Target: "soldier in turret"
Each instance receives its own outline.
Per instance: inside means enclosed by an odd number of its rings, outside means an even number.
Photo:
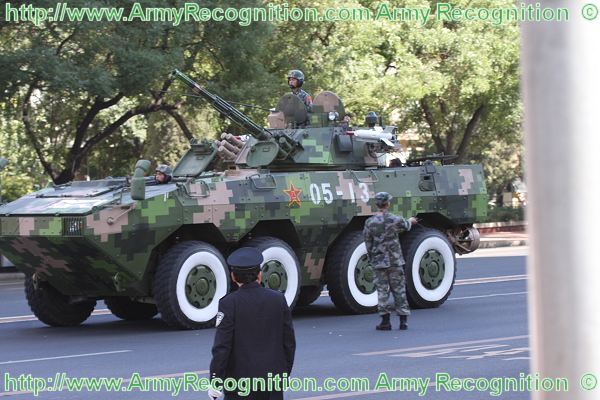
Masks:
[[[312,98],[309,93],[308,93],[301,88],[304,82],[304,75],[302,71],[298,70],[292,70],[288,72],[287,78],[289,86],[293,94],[297,96],[304,104],[308,112],[312,112]]]
[[[412,226],[417,223],[417,219],[413,217],[405,219],[389,212],[390,201],[392,197],[388,192],[380,192],[375,195],[375,202],[379,212],[367,220],[363,232],[368,256],[375,273],[375,279],[378,297],[378,312],[382,319],[381,323],[376,326],[376,330],[391,330],[390,313],[395,311],[400,317],[400,330],[407,330],[407,316],[411,314],[406,296],[404,266],[405,262],[399,239],[399,234],[410,230]],[[390,290],[394,299],[394,306],[388,305]]]
[[[172,178],[172,168],[165,164],[161,164],[157,166],[155,172],[154,181],[150,181],[147,185],[156,185],[165,184],[170,182]]]

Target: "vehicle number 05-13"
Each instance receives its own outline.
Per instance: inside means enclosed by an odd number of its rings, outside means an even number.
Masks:
[[[309,189],[312,202],[316,205],[320,204],[322,200],[327,204],[332,204],[334,197],[334,193],[332,192],[330,183],[320,183],[322,184],[311,183]],[[358,188],[360,193],[355,193],[356,186],[349,181],[348,186],[351,202],[356,203],[357,195],[362,202],[368,202],[370,198],[368,185],[365,183],[359,183]],[[337,191],[335,195],[343,197],[343,193],[341,191]]]

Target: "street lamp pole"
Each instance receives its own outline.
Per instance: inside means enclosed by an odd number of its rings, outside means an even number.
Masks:
[[[1,171],[5,168],[8,163],[8,160],[4,158],[0,157],[0,171]],[[2,203],[2,191],[1,174],[0,177],[0,206]]]
[[[523,88],[525,111],[526,177],[528,189],[528,223],[530,250],[528,259],[529,325],[532,361],[531,374],[538,373],[542,377],[567,378],[570,391],[535,390],[532,394],[532,400],[598,400],[598,391],[590,390],[597,385],[596,377],[589,374],[600,372],[600,344],[598,337],[600,318],[598,307],[600,300],[600,272],[596,253],[600,215],[598,208],[599,189],[597,167],[600,137],[597,133],[600,83],[600,56],[597,49],[600,38],[600,21],[590,21],[598,16],[598,7],[590,1],[555,0],[547,3],[553,8],[568,8],[572,17],[568,22],[529,22],[522,25],[523,43],[522,52]]]

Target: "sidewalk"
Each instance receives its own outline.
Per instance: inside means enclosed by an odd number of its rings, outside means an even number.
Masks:
[[[500,247],[519,246],[523,246],[527,245],[528,237],[527,232],[523,231],[510,231],[506,232],[490,232],[482,233],[479,248],[495,248]]]

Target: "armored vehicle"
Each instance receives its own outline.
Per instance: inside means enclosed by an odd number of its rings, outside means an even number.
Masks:
[[[113,315],[129,320],[153,318],[158,312],[167,324],[182,329],[213,327],[219,299],[233,289],[225,259],[230,252],[242,245],[258,248],[264,256],[262,285],[283,292],[290,306],[308,305],[320,296],[325,285],[334,304],[346,313],[367,313],[376,311],[377,298],[373,272],[368,262],[362,232],[365,220],[376,212],[374,194],[385,190],[394,196],[390,211],[405,216],[417,216],[421,223],[401,238],[407,264],[407,293],[412,307],[436,307],[445,302],[453,287],[456,270],[455,254],[467,253],[478,248],[479,236],[472,223],[485,216],[487,199],[482,168],[478,165],[447,165],[428,159],[396,162],[394,167],[382,165],[382,155],[399,149],[395,127],[380,127],[370,114],[367,127],[349,127],[343,104],[332,91],[316,95],[311,113],[295,95],[285,94],[269,117],[269,128],[263,128],[218,96],[211,93],[178,70],[171,75],[244,130],[245,136],[222,135],[222,140],[192,142],[189,149],[174,168],[171,182],[163,185],[146,185],[150,161],[138,160],[132,177],[84,181],[49,187],[0,207],[0,250],[26,274],[25,291],[32,312],[45,324],[56,326],[78,325],[89,317],[98,299],[103,299]]]

